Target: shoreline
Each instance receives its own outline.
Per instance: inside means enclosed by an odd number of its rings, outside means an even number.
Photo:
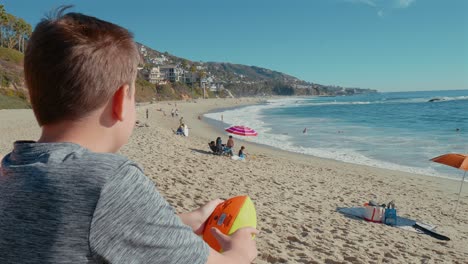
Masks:
[[[321,157],[303,153],[285,150],[278,147],[268,145],[256,142],[252,142],[241,138],[236,138],[236,141],[239,141],[249,145],[254,145],[263,150],[279,152],[284,152],[285,157],[290,158],[295,160],[299,159],[302,160],[307,161],[308,158],[326,160],[332,162],[344,163],[352,165],[361,166],[379,170],[385,170],[397,172],[411,175],[415,177],[427,177],[446,180],[460,182],[461,180],[454,177],[432,175],[415,173],[402,170],[397,170],[379,167],[356,163]],[[205,117],[201,121],[212,127],[213,130],[224,136],[229,135],[223,129],[216,127],[215,123],[221,123],[221,121]],[[211,113],[215,113],[253,105],[256,104],[248,104],[242,105],[229,107],[215,108],[210,109],[202,115]],[[468,183],[468,178],[464,180]]]
[[[332,161],[342,162],[349,164],[365,166],[373,168],[394,171],[427,177],[431,177],[440,178],[448,180],[461,181],[463,173],[461,173],[452,168],[444,167],[445,171],[436,171],[425,173],[423,167],[414,167],[410,165],[404,165],[396,163],[389,163],[385,161],[374,158],[365,157],[368,159],[353,161],[354,160],[336,158],[312,154],[301,151],[296,151],[293,149],[284,148],[280,145],[270,145],[266,143],[258,142],[254,142],[247,140],[242,140],[262,147],[278,151],[285,151],[292,154],[296,154],[300,157],[310,157]],[[204,119],[204,122],[212,125],[219,132],[226,134],[215,126],[221,122],[218,117],[211,116]],[[221,112],[243,108],[247,106],[240,106],[236,107],[215,109],[211,109],[204,115]],[[238,140],[243,138],[241,137],[237,137]],[[468,183],[468,178],[464,180]],[[257,122],[262,120],[256,119]]]

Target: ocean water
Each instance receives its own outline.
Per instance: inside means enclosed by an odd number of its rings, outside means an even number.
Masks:
[[[206,114],[205,117],[219,121],[223,115],[222,126],[245,125],[254,129],[260,134],[247,140],[289,151],[347,162],[428,175],[461,179],[463,171],[428,161],[432,158],[447,153],[468,153],[468,90],[451,91],[403,92],[369,94],[365,95],[330,97],[305,97],[268,100],[263,104],[244,107]],[[428,101],[436,98],[441,100],[432,102]]]

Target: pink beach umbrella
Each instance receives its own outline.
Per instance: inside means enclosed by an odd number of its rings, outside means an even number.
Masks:
[[[233,126],[228,128],[224,131],[226,131],[233,134],[243,136],[257,136],[258,134],[256,131],[248,127],[244,126]]]

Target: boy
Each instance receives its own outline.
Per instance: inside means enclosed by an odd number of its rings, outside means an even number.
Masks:
[[[110,23],[78,13],[61,14],[67,8],[62,8],[56,18],[43,20],[38,24],[29,41],[24,60],[25,78],[30,93],[33,110],[37,120],[42,129],[42,135],[38,141],[15,141],[13,151],[2,159],[0,175],[0,263],[223,263],[250,263],[257,253],[255,243],[250,236],[258,232],[251,228],[242,229],[230,236],[223,235],[217,229],[212,231],[223,247],[223,254],[218,253],[208,247],[196,234],[202,231],[206,220],[220,200],[211,201],[195,211],[177,216],[174,210],[161,196],[136,163],[114,153],[127,142],[135,123],[135,83],[139,55],[131,34],[125,29]]]
[[[233,136],[231,135],[230,135],[226,145],[227,149],[226,147],[226,152],[227,152],[229,156],[233,156],[233,152],[234,144]]]

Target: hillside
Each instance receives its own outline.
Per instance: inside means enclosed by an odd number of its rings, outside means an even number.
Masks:
[[[184,82],[167,82],[163,84],[154,84],[147,81],[142,73],[138,74],[136,85],[136,102],[147,102],[157,100],[180,100],[203,97],[204,93],[206,97],[245,96],[258,96],[281,95],[287,96],[298,95],[302,96],[313,95],[323,95],[327,96],[340,95],[350,95],[364,93],[376,92],[375,90],[329,86],[303,81],[293,76],[276,71],[255,66],[250,66],[238,64],[213,62],[195,62],[172,55],[166,52],[160,52],[137,43],[144,59],[143,68],[148,69],[159,66],[172,65],[179,67],[187,74],[198,74],[198,82],[188,84]],[[24,55],[16,50],[0,47],[0,109],[9,108],[23,108],[30,107],[27,91],[25,87],[22,61]],[[202,78],[208,82],[207,87],[204,92],[199,82]]]
[[[222,87],[229,90],[236,96],[254,96],[277,95],[323,95],[327,96],[340,95],[348,95],[377,92],[376,90],[355,88],[346,88],[337,86],[323,85],[301,80],[296,77],[276,71],[260,67],[220,62],[195,62],[172,55],[167,52],[161,52],[150,48],[139,43],[137,44],[144,59],[144,66],[148,69],[152,67],[163,67],[166,65],[179,65],[182,70],[202,74],[210,80],[211,86]]]

